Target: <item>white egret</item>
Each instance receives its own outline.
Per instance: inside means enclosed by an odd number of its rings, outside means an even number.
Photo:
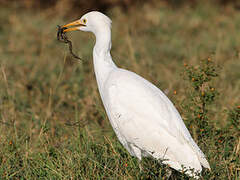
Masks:
[[[138,75],[134,73],[117,67],[113,61],[110,53],[111,47],[111,20],[105,15],[95,10],[84,15],[78,20],[63,26],[65,32],[77,30],[92,32],[96,38],[96,42],[93,51],[94,70],[100,95],[110,122],[119,140],[132,156],[136,156],[140,161],[143,156],[149,156],[163,161],[161,162],[181,172],[184,166],[187,175],[197,178],[196,172],[202,172],[202,166],[209,169],[211,168],[203,153],[192,138],[183,121],[180,115],[172,103],[163,92],[151,83]]]

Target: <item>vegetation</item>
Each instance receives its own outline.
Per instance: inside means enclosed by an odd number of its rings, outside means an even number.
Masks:
[[[0,39],[1,43],[0,50],[0,179],[164,179],[169,168],[150,158],[145,158],[141,163],[143,170],[139,171],[139,164],[137,159],[130,156],[118,141],[109,123],[100,100],[93,71],[92,56],[92,49],[94,45],[93,34],[77,32],[68,35],[73,41],[73,51],[83,58],[83,63],[77,64],[68,53],[68,47],[56,40],[57,26],[67,23],[80,17],[81,13],[75,11],[71,16],[64,11],[64,6],[57,6],[53,9],[23,9],[14,3],[7,8],[0,6]],[[193,7],[185,5],[175,9],[165,3],[154,3],[140,6],[136,5],[123,12],[122,8],[114,7],[106,11],[113,21],[112,34],[113,47],[112,52],[113,59],[120,67],[134,71],[152,82],[165,92],[178,109],[193,137],[206,155],[213,171],[204,170],[202,179],[240,179],[240,159],[239,155],[240,147],[240,70],[240,38],[239,34],[240,24],[240,14],[234,6],[229,5],[224,7],[209,3],[197,4]],[[178,172],[174,171],[171,179],[188,179],[188,177]]]

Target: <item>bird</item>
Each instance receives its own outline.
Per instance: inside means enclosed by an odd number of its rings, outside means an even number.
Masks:
[[[112,22],[110,18],[104,14],[98,11],[90,11],[77,20],[62,26],[64,33],[78,30],[88,32],[92,32],[95,36],[95,44],[93,50],[93,65],[99,92],[102,102],[111,125],[118,139],[130,154],[135,157],[140,161],[144,157],[151,157],[158,160],[176,170],[184,173],[191,177],[198,178],[202,170],[202,166],[210,170],[210,166],[204,154],[193,139],[185,125],[179,113],[173,104],[163,92],[152,83],[135,73],[118,67],[114,63],[110,52],[112,44],[111,41],[111,30]]]

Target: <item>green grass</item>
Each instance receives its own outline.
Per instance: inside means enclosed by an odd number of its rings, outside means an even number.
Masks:
[[[58,10],[45,10],[37,12],[10,7],[0,9],[0,23],[5,25],[0,26],[0,179],[151,179],[164,178],[168,167],[161,165],[155,160],[147,158],[142,161],[143,172],[139,170],[139,164],[136,158],[131,157],[118,141],[109,123],[100,100],[94,75],[92,60],[92,49],[94,45],[94,37],[89,33],[76,32],[69,35],[73,41],[73,50],[79,54],[84,60],[81,64],[74,63],[68,55],[68,48],[63,44],[56,41],[56,25],[68,23],[82,15],[78,13],[70,18],[63,17]],[[146,5],[131,9],[125,14],[118,8],[111,9],[108,13],[113,21],[112,34],[113,47],[112,52],[113,58],[120,67],[134,71],[152,82],[165,92],[174,103],[180,112],[194,138],[206,155],[212,168],[211,172],[203,170],[203,179],[240,179],[240,160],[239,156],[240,142],[239,125],[240,121],[238,105],[240,105],[240,38],[239,34],[240,22],[240,13],[230,6],[225,8],[210,4],[197,5],[194,9],[184,6],[179,9],[173,9],[160,3],[154,6]],[[185,108],[187,104],[191,103],[190,94],[191,84],[181,76],[185,63],[198,67],[200,60],[212,55],[220,75],[211,82],[219,93],[216,100],[209,106],[208,117],[209,124],[212,128],[204,138],[199,139],[198,131],[191,125],[193,112]],[[172,179],[186,179],[187,177],[175,171]]]

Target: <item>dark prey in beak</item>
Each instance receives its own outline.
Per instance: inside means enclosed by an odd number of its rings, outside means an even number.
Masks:
[[[72,48],[72,43],[68,38],[65,31],[64,33],[63,31],[68,28],[64,27],[62,28],[61,26],[57,25],[58,29],[57,36],[58,41],[65,43],[66,43],[68,44],[70,53],[74,58],[79,59],[78,61],[81,60],[82,60],[82,59],[73,53]]]

